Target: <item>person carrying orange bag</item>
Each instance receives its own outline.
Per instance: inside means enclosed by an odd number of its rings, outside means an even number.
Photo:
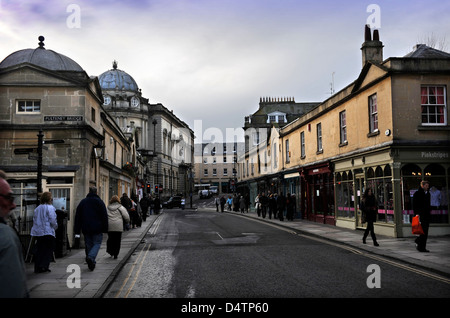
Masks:
[[[423,235],[424,233],[423,229],[420,222],[420,218],[419,215],[415,215],[412,220],[412,234],[419,235]]]
[[[416,245],[416,249],[421,252],[430,252],[426,248],[426,244],[428,235],[428,231],[431,218],[430,194],[428,190],[430,185],[428,181],[421,181],[420,187],[418,191],[414,193],[413,198],[413,204],[414,214],[420,216],[420,224],[423,230],[423,234],[420,234],[415,240]]]

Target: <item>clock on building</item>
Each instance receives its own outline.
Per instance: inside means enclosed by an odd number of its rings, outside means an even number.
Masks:
[[[131,100],[131,105],[134,107],[138,107],[139,105],[139,99],[135,97],[132,97]]]
[[[103,96],[104,100],[104,105],[109,105],[111,102],[111,97],[107,95],[105,95]]]

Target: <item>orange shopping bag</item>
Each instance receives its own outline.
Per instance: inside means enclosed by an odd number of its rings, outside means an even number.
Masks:
[[[412,222],[412,233],[416,235],[419,235],[424,234],[422,227],[420,223],[419,215],[417,215],[413,217]]]

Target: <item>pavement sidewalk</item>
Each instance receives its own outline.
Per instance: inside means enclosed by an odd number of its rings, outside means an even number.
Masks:
[[[50,263],[51,272],[34,274],[34,263],[26,263],[26,267],[30,297],[35,298],[100,298],[114,278],[142,241],[152,225],[162,214],[149,216],[140,228],[123,232],[120,254],[117,259],[113,259],[106,251],[106,241],[107,235],[105,234],[101,248],[98,254],[96,267],[94,271],[89,270],[85,261],[85,254],[84,249],[73,249],[65,256]],[[381,256],[393,260],[399,260],[411,265],[429,270],[441,276],[447,277],[446,281],[450,282],[450,236],[428,237],[427,248],[431,253],[422,253],[415,250],[414,238],[395,238],[377,235],[378,247],[373,246],[370,235],[367,239],[367,244],[362,243],[363,231],[346,229],[330,225],[316,223],[304,220],[284,221],[258,217],[255,212],[243,213],[226,211],[227,213],[255,219],[288,229],[300,235],[306,235],[314,239],[325,240],[329,243],[336,244],[371,257]],[[72,267],[77,268],[78,265],[80,270],[80,287],[70,288],[75,273]],[[213,213],[218,213],[213,209],[205,208]]]
[[[106,253],[106,246],[107,234],[104,234],[102,245],[100,250],[96,259],[96,266],[93,271],[89,270],[85,261],[85,253],[84,248],[70,250],[66,255],[50,263],[50,268],[51,272],[40,273],[38,274],[34,273],[34,263],[26,263],[27,283],[31,298],[100,298],[107,288],[109,284],[115,277],[131,255],[144,238],[151,226],[161,214],[149,216],[141,227],[123,232],[120,252],[117,259],[115,259]],[[80,289],[76,286],[72,288],[75,276],[77,272],[77,266],[79,266],[80,280]]]

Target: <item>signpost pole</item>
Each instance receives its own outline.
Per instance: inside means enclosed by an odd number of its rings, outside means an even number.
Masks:
[[[42,128],[41,128],[38,135],[38,145],[37,152],[38,150],[37,169],[37,197],[38,203],[40,199],[40,195],[42,194],[42,175],[43,145],[43,133]]]

